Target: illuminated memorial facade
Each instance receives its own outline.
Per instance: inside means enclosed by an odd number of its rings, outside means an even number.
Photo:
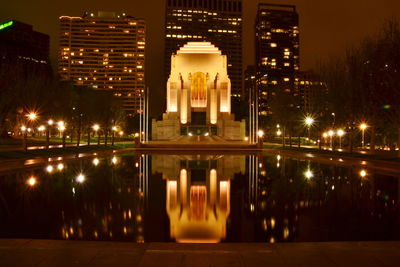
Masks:
[[[234,120],[234,116],[231,112],[231,83],[227,73],[227,56],[222,54],[220,50],[209,42],[189,42],[178,50],[171,58],[171,72],[167,84],[167,109],[163,116],[162,122],[153,120],[152,124],[153,140],[171,140],[183,135],[214,135],[219,136],[227,140],[243,140],[245,133],[245,124],[244,120],[240,122]]]

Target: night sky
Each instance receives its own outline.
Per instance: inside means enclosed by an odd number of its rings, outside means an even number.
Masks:
[[[257,2],[288,4],[296,4],[300,19],[300,69],[306,70],[314,67],[318,61],[325,59],[331,56],[342,55],[347,47],[357,44],[362,38],[377,31],[385,19],[393,17],[400,18],[400,0],[292,0],[276,1],[243,0],[244,4],[243,24],[243,68],[254,62],[253,44],[254,24]],[[33,25],[35,30],[51,35],[51,57],[54,68],[56,64],[56,53],[58,42],[58,32],[59,28],[58,17],[62,15],[81,16],[85,10],[98,10],[124,12],[132,16],[145,18],[147,27],[146,75],[152,94],[152,103],[163,103],[164,89],[162,85],[162,77],[158,74],[163,73],[164,19],[165,0],[67,0],[63,1],[51,0],[16,0],[12,1],[2,1],[0,8],[0,23],[13,19]],[[152,115],[163,111],[162,105],[155,105],[158,109],[153,109]]]

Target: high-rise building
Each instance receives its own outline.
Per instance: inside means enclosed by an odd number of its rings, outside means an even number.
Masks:
[[[34,31],[32,26],[15,20],[13,20],[0,24],[0,59],[3,63],[4,61],[13,62],[22,62],[31,66],[45,66],[45,68],[49,68],[49,36],[40,32]]]
[[[258,7],[255,29],[256,37],[255,44],[257,76],[257,80],[259,95],[259,113],[261,116],[271,114],[271,109],[270,104],[273,97],[277,94],[287,93],[296,98],[299,96],[295,85],[299,68],[299,20],[295,5],[284,5],[260,3]],[[295,107],[299,107],[298,103],[294,103]]]
[[[129,16],[124,13],[120,14],[112,12],[87,12],[81,17],[60,16],[60,23],[59,72],[62,80],[71,80],[76,85],[86,86],[94,89],[110,91],[117,97],[121,98],[124,109],[129,116],[140,112],[140,100],[145,88],[145,24],[144,20]]]
[[[167,0],[166,7],[165,40],[165,84],[170,73],[171,61],[171,55],[189,41],[206,41],[210,42],[221,50],[223,54],[227,56],[228,62],[228,74],[231,81],[232,87],[231,95],[233,103],[242,97],[242,0]]]

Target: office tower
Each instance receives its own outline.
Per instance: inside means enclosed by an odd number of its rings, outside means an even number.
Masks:
[[[288,93],[295,98],[292,99],[298,99],[298,94],[295,84],[299,67],[299,21],[295,6],[289,5],[266,4],[260,3],[258,7],[255,29],[256,36],[255,45],[257,76],[257,80],[259,95],[259,115],[265,116],[273,112],[270,105],[275,95]],[[293,103],[294,107],[299,107],[299,103]]]
[[[70,80],[76,85],[80,85],[99,90],[112,91],[115,97],[121,97],[123,108],[129,117],[140,112],[140,100],[145,88],[145,80],[144,76],[145,66],[145,20],[129,16],[124,13],[120,14],[112,12],[86,12],[82,17],[60,16],[60,23],[59,70],[60,77],[64,80]]]
[[[221,50],[223,55],[226,55],[228,59],[228,74],[232,84],[232,92],[231,90],[232,101],[239,100],[242,96],[242,0],[167,0],[166,7],[165,40],[165,84],[170,73],[171,61],[171,55],[189,41],[206,41],[210,42]]]
[[[40,32],[34,31],[32,26],[15,20],[13,20],[0,24],[0,61],[3,62],[17,63],[18,62],[31,67],[37,66],[38,67],[45,67],[46,69],[50,69],[49,62],[49,36]]]

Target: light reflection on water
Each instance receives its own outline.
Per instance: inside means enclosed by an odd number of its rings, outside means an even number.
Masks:
[[[9,237],[92,240],[110,240],[143,242],[166,241],[206,243],[225,242],[284,242],[354,240],[400,240],[400,204],[400,175],[394,176],[378,173],[365,167],[346,167],[322,164],[308,160],[298,160],[279,155],[167,155],[155,154],[84,158],[65,162],[49,162],[42,166],[0,175],[0,237]]]

